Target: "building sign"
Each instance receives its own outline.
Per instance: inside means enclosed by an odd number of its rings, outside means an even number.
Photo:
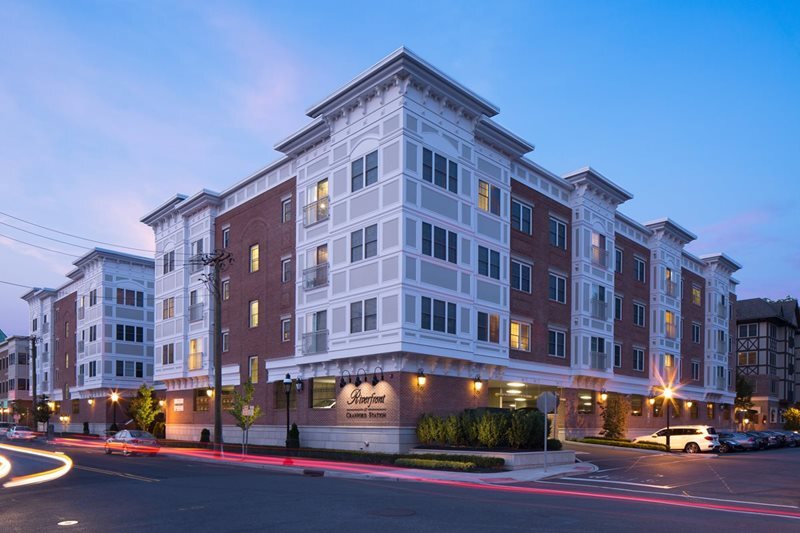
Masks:
[[[352,388],[345,402],[345,417],[350,421],[363,420],[387,419],[386,394],[376,394],[374,391],[370,392],[362,391],[361,388]]]
[[[244,405],[242,409],[242,416],[248,417],[250,416],[254,416],[255,408],[255,406],[251,405]]]
[[[173,410],[176,412],[180,412],[184,411],[184,399],[182,398],[177,398],[173,400]]]

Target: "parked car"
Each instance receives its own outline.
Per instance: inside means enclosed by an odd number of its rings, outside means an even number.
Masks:
[[[7,422],[0,422],[0,437],[4,437],[8,431],[11,427],[11,424]]]
[[[767,436],[755,431],[746,431],[745,434],[751,437],[755,440],[757,450],[763,450],[767,448],[768,442]]]
[[[751,451],[757,449],[756,439],[743,433],[733,432],[719,432],[718,435],[720,443],[719,452],[722,453],[727,453],[733,451]]]
[[[766,431],[752,431],[747,434],[755,434],[761,437],[764,441],[764,446],[760,449],[771,448],[775,448],[780,446],[781,444],[777,436]]]
[[[717,433],[714,427],[702,425],[692,425],[690,426],[674,426],[669,429],[664,428],[651,435],[636,438],[633,442],[653,442],[666,445],[666,439],[668,432],[670,436],[670,450],[682,450],[688,453],[697,453],[705,451],[714,451],[719,445],[719,441]]]
[[[156,455],[161,448],[155,437],[148,432],[139,430],[122,430],[106,440],[105,447],[105,453],[110,454],[114,451],[118,451],[127,456],[134,454],[141,453],[148,454],[152,456]]]
[[[800,435],[792,431],[786,430],[776,430],[772,431],[781,435],[784,437],[784,445],[787,447],[796,447],[800,441]]]
[[[32,440],[37,437],[35,433],[30,427],[26,426],[15,425],[8,430],[6,434],[6,439],[17,440]]]

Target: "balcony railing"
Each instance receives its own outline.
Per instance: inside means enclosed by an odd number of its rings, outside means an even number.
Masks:
[[[667,338],[673,339],[677,338],[677,325],[673,323],[667,323],[665,329]]]
[[[204,352],[195,352],[189,354],[188,363],[188,370],[197,370],[203,368],[204,358]]]
[[[717,313],[718,317],[723,318],[727,318],[727,309],[725,304],[718,304],[717,307]]]
[[[328,285],[329,263],[325,262],[306,269],[303,272],[304,289],[309,290]]]
[[[600,352],[590,352],[590,367],[594,369],[605,370],[608,368],[607,361],[608,363],[608,357],[606,353]]]
[[[665,285],[665,290],[667,295],[671,297],[676,297],[677,295],[677,283],[674,281],[666,280]]]
[[[200,271],[204,268],[203,256],[200,254],[196,254],[190,258],[189,262],[190,268],[190,273],[194,274]]]
[[[329,197],[326,196],[305,206],[304,211],[304,226],[307,227],[328,219],[329,217]]]
[[[48,333],[50,328],[49,325],[50,324],[46,322],[41,325],[41,333]]]
[[[77,380],[77,385],[79,386],[83,386],[84,384],[85,375],[78,375]]]
[[[199,321],[203,319],[204,311],[204,303],[199,303],[195,304],[189,306],[189,316],[190,322],[194,322]]]
[[[314,331],[316,332],[305,333],[303,336],[303,354],[312,354],[326,352],[328,348],[328,330]]]
[[[85,307],[82,306],[78,308],[77,314],[78,320],[83,320],[85,316]]]
[[[79,340],[77,344],[77,348],[79,353],[83,353],[85,349],[85,341],[83,340]]]
[[[591,313],[593,318],[601,320],[606,320],[608,316],[608,302],[603,301],[596,298],[592,298],[591,305]]]
[[[608,267],[608,254],[607,250],[593,244],[592,249],[592,263],[598,266],[604,267]]]

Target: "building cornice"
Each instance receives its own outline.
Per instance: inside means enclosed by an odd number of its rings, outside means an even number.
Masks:
[[[515,134],[504,128],[489,118],[483,117],[477,124],[475,128],[475,136],[477,140],[507,155],[513,160],[520,158],[525,154],[534,150],[534,146]]]
[[[140,218],[140,222],[152,226],[158,223],[162,217],[172,212],[176,206],[185,200],[187,196],[183,194],[177,194],[161,205],[149,213]]]
[[[623,214],[616,210],[615,216],[618,221],[631,227],[643,233],[647,237],[651,236],[653,232],[648,228],[646,226]]]
[[[305,150],[308,146],[312,146],[318,144],[330,136],[330,129],[329,125],[322,117],[318,117],[307,125],[274,145],[274,149],[291,157],[295,157]]]
[[[563,177],[566,181],[576,186],[585,186],[609,199],[614,205],[619,205],[633,198],[633,195],[626,190],[620,187],[591,167],[584,167],[568,174]]]
[[[741,265],[726,254],[718,251],[717,253],[707,254],[700,256],[701,260],[708,265],[718,264],[731,274],[742,269],[742,265]]]
[[[672,238],[683,246],[697,239],[696,235],[681,226],[669,218],[663,218],[654,220],[645,223],[645,226],[652,230],[655,233],[662,233]]]

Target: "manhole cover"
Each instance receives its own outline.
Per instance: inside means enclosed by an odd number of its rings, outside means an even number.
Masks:
[[[411,509],[393,508],[389,508],[387,509],[380,509],[369,511],[368,514],[373,516],[386,517],[404,517],[416,515],[416,511]]]

